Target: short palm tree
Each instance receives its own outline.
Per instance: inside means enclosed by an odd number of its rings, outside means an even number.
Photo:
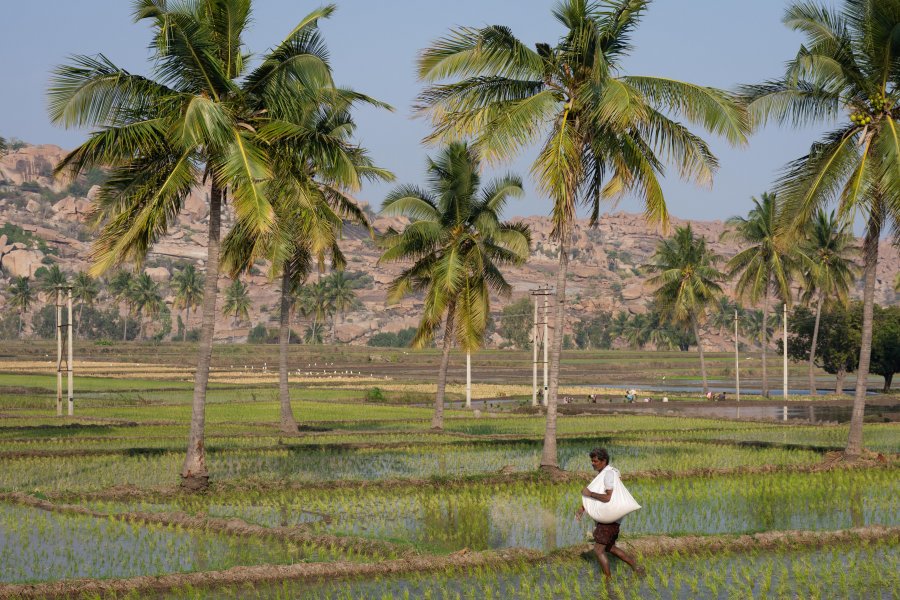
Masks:
[[[52,298],[55,302],[57,290],[62,287],[69,286],[68,276],[61,269],[59,265],[54,263],[44,272],[39,277],[39,281],[38,285],[39,289],[45,296],[45,300],[49,303]]]
[[[134,277],[131,272],[124,270],[119,270],[113,275],[108,284],[110,293],[117,303],[124,306],[123,327],[123,341],[127,341],[127,329],[128,315],[132,312],[130,294],[133,283]]]
[[[900,0],[841,0],[839,9],[809,0],[789,5],[783,22],[807,39],[787,65],[784,77],[743,89],[750,110],[761,124],[768,119],[803,127],[816,123],[833,123],[838,117],[849,117],[810,147],[810,152],[788,165],[778,185],[778,193],[785,200],[793,231],[800,231],[819,208],[837,199],[839,218],[865,214],[867,222],[863,250],[863,321],[855,397],[845,457],[855,459],[862,451],[862,428],[871,358],[874,298],[879,240],[883,231],[894,230],[895,238],[900,237],[900,137],[896,120],[900,119],[900,45],[896,39],[900,24]]]
[[[144,335],[145,319],[154,317],[159,314],[163,306],[163,300],[161,295],[159,283],[155,282],[147,273],[142,273],[134,277],[128,294],[132,309],[139,320],[140,327],[138,339],[144,340]]]
[[[812,396],[817,394],[815,382],[815,358],[821,314],[823,305],[835,302],[846,304],[857,271],[854,261],[856,250],[854,245],[855,239],[847,222],[842,223],[837,220],[834,212],[827,213],[823,210],[818,210],[806,229],[804,239],[800,246],[799,258],[805,289],[801,299],[808,305],[815,304],[815,320],[811,342],[809,366],[809,392]]]
[[[35,293],[30,284],[30,279],[26,276],[19,276],[12,280],[9,290],[10,294],[9,299],[10,305],[17,310],[19,315],[18,334],[21,338],[23,327],[23,317],[28,311],[34,300]]]
[[[767,323],[769,319],[769,301],[773,292],[788,302],[791,297],[789,284],[792,264],[790,256],[781,248],[785,241],[779,228],[779,208],[774,194],[763,193],[760,199],[753,198],[754,206],[746,218],[738,216],[728,219],[726,223],[732,228],[722,235],[737,241],[745,248],[730,259],[726,265],[729,277],[738,277],[736,287],[737,294],[755,304],[763,300],[762,322]],[[766,361],[768,341],[767,328],[762,328],[761,342],[762,346],[762,395],[768,398],[769,392]]]
[[[356,294],[349,281],[346,277],[343,271],[335,271],[326,279],[326,284],[334,309],[334,314],[332,320],[332,343],[336,342],[336,333],[337,319],[342,316],[345,312],[353,308],[357,304]]]
[[[511,289],[500,270],[500,266],[525,264],[530,250],[530,233],[526,225],[499,221],[508,198],[521,196],[523,192],[520,178],[510,175],[494,180],[481,189],[481,162],[475,150],[462,142],[455,142],[443,149],[436,158],[427,160],[428,190],[409,184],[394,189],[383,202],[382,214],[406,216],[412,220],[401,233],[390,228],[379,240],[385,251],[378,262],[413,261],[389,286],[388,301],[395,302],[409,294],[424,292],[424,312],[412,343],[413,347],[422,347],[431,342],[437,330],[443,326],[442,355],[439,371],[432,428],[443,428],[443,412],[447,370],[451,348],[454,342],[468,352],[481,347],[490,311],[490,292],[509,296]]]
[[[238,226],[265,236],[273,231],[274,215],[271,186],[274,153],[292,132],[295,118],[304,111],[309,91],[333,84],[316,23],[332,14],[334,6],[325,6],[305,16],[282,40],[251,64],[243,38],[251,19],[251,0],[196,0],[188,2],[133,0],[135,20],[149,22],[153,30],[152,78],[136,75],[117,66],[104,56],[78,56],[56,70],[51,81],[49,106],[52,121],[61,125],[94,128],[88,140],[65,157],[57,169],[77,173],[104,166],[110,173],[95,201],[95,214],[103,226],[92,252],[96,274],[125,261],[141,262],[152,244],[167,232],[193,187],[209,185],[208,237],[201,329],[189,436],[181,483],[190,490],[203,489],[209,484],[204,449],[205,403],[215,325],[222,205],[226,200],[233,206]]]
[[[539,43],[532,49],[516,38],[506,26],[459,27],[421,52],[418,63],[419,77],[431,84],[419,98],[422,108],[436,126],[432,139],[442,141],[471,138],[488,160],[506,159],[542,139],[540,149],[531,171],[552,203],[553,236],[560,242],[556,289],[555,331],[564,331],[566,286],[570,239],[578,201],[590,205],[591,221],[598,220],[601,203],[631,193],[641,197],[648,220],[665,227],[669,219],[659,179],[665,162],[672,163],[681,177],[708,184],[718,164],[705,142],[672,117],[681,116],[727,138],[731,143],[744,144],[750,124],[744,109],[728,92],[667,78],[623,75],[623,62],[631,48],[630,38],[650,0],[614,0],[602,3],[585,0],[560,0],[552,13],[564,30],[556,44]],[[558,469],[556,446],[556,408],[562,335],[555,335],[552,340],[547,421],[541,467]]]
[[[171,283],[174,293],[174,308],[185,310],[185,320],[182,335],[182,341],[185,341],[190,322],[190,315],[191,309],[196,309],[202,302],[204,290],[202,278],[193,264],[189,264],[175,274],[172,278]]]
[[[662,317],[675,326],[690,327],[694,335],[699,353],[704,395],[708,392],[708,385],[702,341],[699,326],[705,320],[707,309],[722,293],[720,282],[726,276],[715,267],[723,259],[709,249],[703,236],[696,237],[689,223],[686,227],[677,227],[673,237],[660,242],[651,262],[647,267],[649,271],[658,274],[648,280],[648,284],[656,287],[654,294],[655,304]]]
[[[298,292],[299,310],[305,317],[312,319],[306,331],[316,334],[305,336],[307,344],[318,344],[323,342],[322,328],[323,324],[333,313],[333,305],[324,281],[319,281],[302,286]]]
[[[85,306],[92,307],[98,296],[100,291],[97,280],[90,276],[90,274],[84,271],[80,271],[75,276],[72,283],[72,290],[73,300],[77,301],[79,305],[78,313],[77,317],[78,321],[75,332],[77,336],[80,331],[82,313]]]
[[[247,286],[238,279],[234,279],[226,290],[222,309],[222,313],[227,316],[232,316],[232,329],[236,328],[239,324],[241,320],[245,320],[249,319],[249,309],[252,304],[248,292]],[[232,334],[232,343],[234,338]]]

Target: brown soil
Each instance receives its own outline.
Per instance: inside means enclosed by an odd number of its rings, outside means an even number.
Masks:
[[[161,592],[186,587],[206,587],[291,580],[319,580],[343,577],[366,577],[481,567],[511,563],[535,562],[551,558],[573,559],[584,552],[586,545],[576,545],[547,555],[534,550],[516,549],[480,552],[462,551],[444,556],[412,556],[376,563],[303,563],[283,566],[267,565],[233,568],[221,571],[104,580],[84,579],[36,584],[0,584],[0,599],[70,598],[89,595],[123,595],[137,590]],[[900,543],[900,527],[876,527],[871,527],[829,532],[787,531],[735,536],[690,536],[675,538],[664,536],[645,537],[622,543],[632,551],[645,557],[675,552],[683,553],[734,552],[762,549],[768,550],[850,543],[861,541],[892,540]]]

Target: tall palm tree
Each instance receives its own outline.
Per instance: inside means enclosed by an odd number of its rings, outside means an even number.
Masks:
[[[544,137],[532,173],[552,202],[553,235],[559,244],[554,331],[564,331],[569,243],[578,201],[591,206],[591,222],[598,220],[601,202],[632,193],[641,197],[648,220],[665,228],[669,220],[658,176],[665,162],[673,163],[681,177],[708,184],[718,164],[705,142],[672,117],[681,116],[727,138],[731,143],[745,144],[749,125],[745,110],[727,92],[667,78],[623,75],[622,63],[631,48],[629,40],[650,0],[617,0],[602,4],[587,0],[560,0],[552,13],[565,30],[556,44],[538,43],[533,50],[517,39],[507,27],[458,28],[423,51],[418,60],[419,77],[432,84],[420,95],[421,108],[433,119],[435,140],[473,139],[488,160],[507,158]],[[557,469],[556,434],[556,407],[562,334],[552,340],[547,421],[541,466]]]
[[[812,145],[808,154],[788,164],[777,187],[787,206],[786,215],[797,232],[811,219],[817,209],[837,199],[839,217],[862,214],[868,219],[863,248],[863,321],[855,397],[845,457],[853,460],[861,453],[863,419],[871,357],[874,294],[880,234],[893,226],[895,241],[900,242],[900,133],[896,124],[900,114],[900,47],[896,33],[900,27],[900,0],[842,0],[840,8],[807,2],[795,2],[786,9],[784,23],[807,38],[796,55],[788,63],[783,77],[743,89],[751,111],[761,124],[770,119],[800,127],[822,122],[830,124],[843,115],[850,117]]]
[[[689,223],[686,227],[677,227],[673,237],[660,242],[647,268],[651,272],[659,274],[647,280],[649,284],[657,287],[654,293],[655,303],[662,317],[677,326],[689,326],[693,332],[699,353],[704,395],[708,392],[708,386],[705,361],[699,326],[705,319],[707,308],[723,293],[719,283],[726,276],[715,267],[723,258],[707,247],[704,236],[695,237]]]
[[[846,304],[857,270],[853,261],[856,253],[854,245],[855,240],[848,222],[841,223],[836,217],[834,211],[828,213],[819,209],[805,231],[805,237],[800,246],[799,257],[801,261],[802,276],[805,286],[801,300],[810,305],[815,304],[815,319],[810,349],[810,356],[808,372],[810,395],[816,395],[815,372],[815,358],[821,314],[823,304],[835,302]]]
[[[523,195],[521,181],[517,176],[509,175],[492,181],[482,188],[480,174],[481,162],[475,150],[462,142],[453,142],[427,163],[428,190],[412,185],[403,185],[393,190],[383,202],[382,214],[407,216],[412,222],[401,232],[390,229],[379,239],[385,251],[378,262],[414,261],[389,284],[388,300],[394,302],[408,294],[424,292],[424,312],[412,343],[413,347],[422,347],[432,341],[437,330],[443,325],[442,356],[439,371],[432,428],[442,429],[446,377],[451,347],[455,341],[467,353],[481,347],[490,311],[490,291],[508,296],[512,289],[500,270],[500,266],[525,264],[530,250],[530,233],[526,225],[499,221],[507,199]]]
[[[160,290],[160,285],[156,282],[146,273],[142,273],[134,278],[128,293],[131,307],[139,321],[139,339],[144,340],[144,336],[145,318],[152,318],[158,315],[163,306],[163,301]]]
[[[77,337],[80,331],[82,312],[85,306],[92,307],[100,291],[97,280],[90,276],[90,274],[84,271],[79,271],[73,279],[72,290],[73,299],[79,303],[78,316],[78,322],[75,333]]]
[[[222,309],[222,313],[227,316],[232,315],[232,329],[236,328],[241,320],[249,320],[249,309],[252,304],[248,292],[247,286],[238,279],[234,279],[225,292],[225,297]],[[235,339],[232,333],[232,342]]]
[[[131,272],[124,270],[118,270],[109,281],[109,287],[110,293],[115,299],[117,303],[125,305],[125,314],[123,317],[123,341],[127,341],[127,327],[128,315],[132,312],[131,305],[130,292],[133,284],[134,278]]]
[[[334,314],[332,320],[332,343],[336,343],[336,330],[337,320],[345,312],[356,306],[357,301],[355,292],[351,286],[343,271],[334,271],[326,281],[327,288],[334,308]]]
[[[333,13],[334,5],[325,6],[307,15],[250,70],[249,52],[242,40],[250,20],[251,0],[196,0],[189,2],[134,1],[135,20],[149,22],[153,30],[153,78],[131,74],[103,56],[77,56],[54,72],[49,93],[51,120],[62,125],[95,129],[87,141],[64,158],[57,169],[77,173],[104,166],[111,172],[95,201],[95,214],[103,227],[92,253],[95,274],[128,260],[140,263],[150,247],[174,221],[192,187],[209,185],[208,239],[201,329],[188,445],[182,473],[182,486],[196,491],[209,485],[204,446],[205,404],[215,323],[222,205],[227,198],[235,210],[236,225],[264,236],[272,232],[274,213],[271,199],[272,155],[292,133],[296,116],[304,110],[306,89],[331,85],[331,75],[316,24]]]
[[[184,326],[182,333],[182,341],[185,341],[190,321],[190,312],[192,308],[196,309],[202,302],[204,290],[202,278],[193,264],[189,264],[175,274],[172,278],[172,285],[174,293],[174,307],[177,309],[182,309],[186,311]]]
[[[745,248],[730,259],[726,265],[729,277],[738,276],[736,290],[739,296],[755,304],[763,300],[762,323],[769,323],[769,301],[773,292],[789,303],[791,296],[789,284],[792,265],[791,258],[781,246],[786,243],[778,226],[780,216],[775,194],[763,193],[760,199],[753,198],[754,206],[746,218],[736,216],[725,221],[731,228],[722,235],[740,242]],[[762,356],[761,360],[762,374],[762,396],[768,397],[769,393],[766,358],[768,342],[768,327],[762,327],[761,332]]]
[[[26,276],[17,276],[12,282],[9,289],[10,293],[9,301],[11,306],[17,309],[19,314],[18,334],[21,338],[23,327],[23,317],[28,311],[34,299],[34,291],[30,284],[30,279]]]

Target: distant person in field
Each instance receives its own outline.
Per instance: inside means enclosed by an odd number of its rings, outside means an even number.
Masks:
[[[605,577],[610,578],[611,574],[607,552],[612,554],[627,564],[639,575],[644,575],[644,567],[638,566],[634,558],[615,545],[619,535],[621,521],[613,523],[596,523],[593,533],[594,544],[594,550]],[[605,491],[601,493],[592,492],[585,486],[580,495],[604,502],[609,502],[612,496],[616,476],[608,469],[603,480]],[[589,454],[592,466],[598,473],[603,471],[609,464],[609,454],[604,448],[594,448]],[[585,511],[583,506],[579,506],[576,512],[576,518],[580,520]]]

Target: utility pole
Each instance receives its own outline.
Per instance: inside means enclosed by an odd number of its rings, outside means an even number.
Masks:
[[[537,386],[538,342],[538,297],[532,289],[532,294],[534,298],[534,315],[532,332],[533,350],[533,378],[532,401],[532,406],[537,406]]]
[[[548,407],[548,368],[549,364],[548,359],[549,335],[548,325],[549,317],[548,299],[549,291],[544,296],[543,332],[543,390],[542,403],[544,407]]]
[[[738,328],[738,311],[734,310],[734,330],[735,352],[735,372],[736,394],[737,401],[740,401],[740,374],[739,351]]]
[[[537,395],[538,359],[539,343],[543,348],[543,381],[542,404],[547,407],[548,399],[548,375],[549,363],[548,359],[549,341],[549,312],[548,297],[552,293],[549,286],[540,286],[529,291],[534,298],[533,354],[533,376],[532,405],[537,407]],[[539,297],[543,297],[543,310],[539,312]]]
[[[788,321],[787,303],[785,302],[783,306],[783,395],[786,400],[789,394],[788,389]]]
[[[62,416],[62,358],[63,354],[62,347],[62,316],[61,289],[57,287],[55,300],[56,308],[56,329],[57,351],[57,416]]]
[[[74,327],[73,318],[73,292],[72,287],[67,287],[67,294],[68,324],[68,346],[67,369],[68,380],[67,384],[68,408],[68,416],[73,416],[74,412],[73,364],[73,331]]]

